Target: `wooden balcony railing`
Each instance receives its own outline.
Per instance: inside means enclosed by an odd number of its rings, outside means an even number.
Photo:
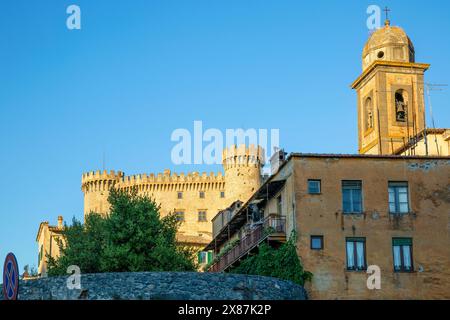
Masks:
[[[273,236],[280,237],[284,239],[286,238],[286,221],[284,217],[277,217],[269,216],[259,225],[252,230],[244,237],[243,237],[239,243],[221,257],[218,262],[214,263],[208,270],[210,272],[222,272],[255,247],[268,238]]]

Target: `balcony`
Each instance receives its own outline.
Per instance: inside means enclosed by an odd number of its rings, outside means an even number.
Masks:
[[[245,236],[241,239],[239,243],[226,253],[215,263],[207,270],[210,272],[223,272],[253,250],[264,241],[279,243],[286,242],[286,221],[284,217],[270,215],[270,216],[265,219]]]

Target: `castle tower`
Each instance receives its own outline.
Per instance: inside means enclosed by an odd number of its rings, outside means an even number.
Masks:
[[[261,184],[261,167],[264,163],[264,150],[260,146],[256,147],[253,144],[248,147],[244,144],[237,147],[235,145],[223,150],[222,161],[225,173],[225,178],[226,198],[230,206],[234,201],[239,200],[246,202],[255,191],[258,190]]]
[[[107,172],[106,170],[102,172],[100,171],[86,173],[82,175],[82,190],[84,194],[84,216],[92,212],[93,212],[105,215],[109,213],[109,205],[107,200],[109,195],[109,190],[117,183],[123,179],[123,173],[119,171],[117,173],[113,171]]]
[[[354,82],[352,86],[357,92],[359,154],[393,154],[394,151],[408,143],[409,137],[413,137],[424,130],[425,126],[424,83],[424,72],[429,68],[429,64],[415,63],[415,51],[411,41],[403,29],[390,25],[390,21],[386,20],[384,27],[377,30],[371,35],[364,48],[362,58],[363,72]]]

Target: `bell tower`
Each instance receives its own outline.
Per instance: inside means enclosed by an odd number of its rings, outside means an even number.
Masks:
[[[410,137],[415,136],[425,129],[424,82],[424,74],[430,65],[415,62],[415,50],[411,41],[402,28],[390,25],[390,21],[386,20],[384,27],[377,30],[371,35],[363,50],[362,59],[362,74],[353,82],[352,87],[357,93],[358,123],[358,148],[360,154],[392,154],[407,143]]]

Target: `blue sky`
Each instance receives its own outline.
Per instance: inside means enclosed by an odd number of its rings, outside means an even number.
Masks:
[[[111,1],[95,0],[49,0],[43,1],[3,0],[0,7],[0,165],[2,172],[0,191],[0,261],[10,251],[16,253],[20,266],[37,264],[36,235],[40,221],[48,220],[55,225],[57,215],[82,219],[83,201],[80,185],[81,173],[102,168],[102,157],[106,154],[106,169],[123,170],[126,174],[160,172],[166,168],[176,172],[221,170],[218,166],[174,166],[169,155],[174,144],[170,139],[172,131],[178,128],[193,129],[193,120],[202,120],[204,128],[251,128],[280,129],[280,143],[287,151],[304,152],[357,153],[356,97],[348,85],[361,73],[361,50],[368,36],[366,8],[371,4],[390,7],[392,24],[402,26],[414,42],[417,62],[432,63],[426,75],[426,82],[450,83],[450,42],[448,37],[450,4],[446,1],[390,1],[320,1],[192,0],[188,1],[158,0]],[[450,127],[449,91],[433,92],[432,101],[437,127]],[[79,4],[82,14],[82,29],[70,31],[66,27],[66,8],[71,4]]]

